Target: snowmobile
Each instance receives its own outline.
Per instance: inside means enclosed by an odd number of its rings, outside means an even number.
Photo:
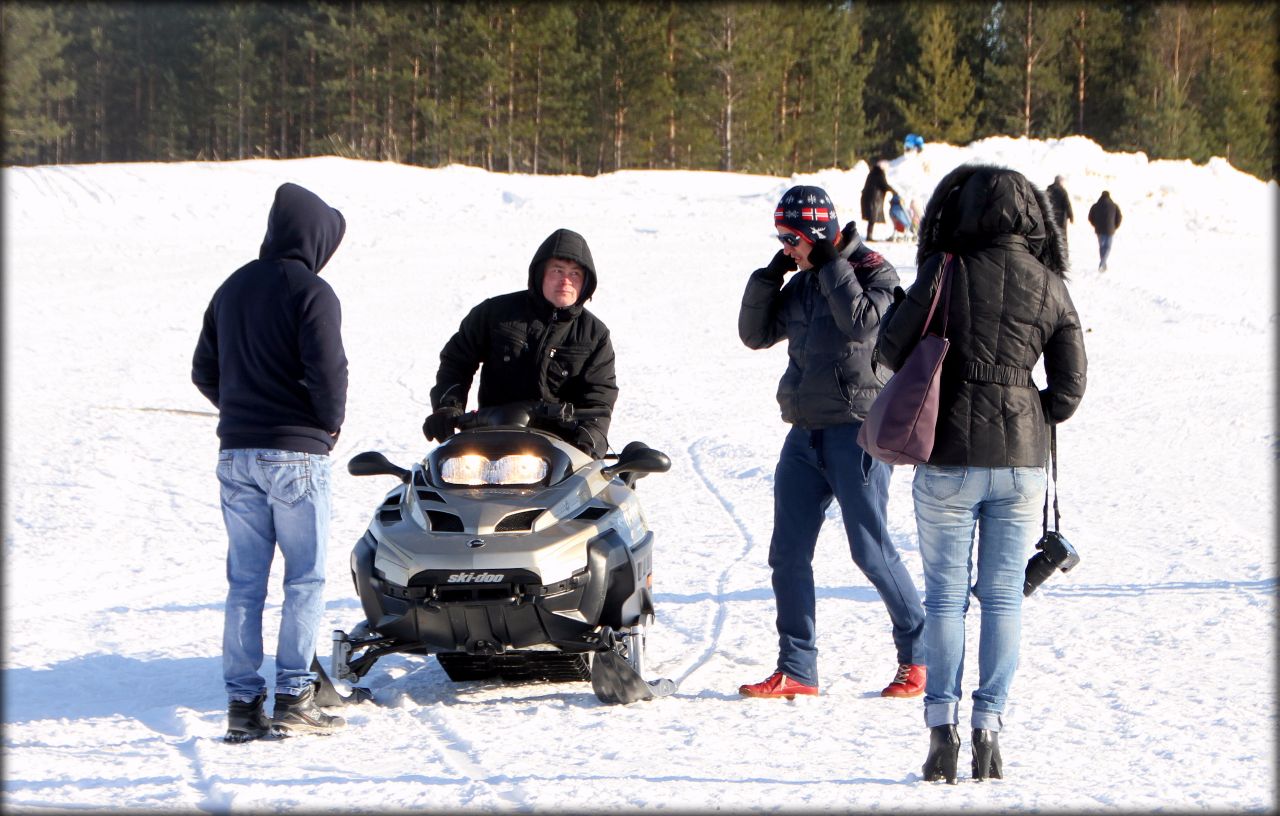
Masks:
[[[355,683],[382,657],[394,653],[433,655],[451,680],[552,681],[590,680],[597,697],[605,703],[627,703],[673,693],[671,680],[643,680],[646,630],[654,619],[652,580],[653,533],[647,528],[635,491],[636,479],[670,469],[669,457],[636,441],[598,461],[554,434],[530,425],[533,414],[520,405],[491,407],[461,415],[457,432],[407,470],[374,451],[356,454],[347,465],[352,476],[392,475],[401,482],[386,495],[350,556],[352,578],[366,618],[349,633],[335,629],[331,667],[335,678]]]

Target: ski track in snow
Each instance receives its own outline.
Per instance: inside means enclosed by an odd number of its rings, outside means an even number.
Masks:
[[[729,574],[735,569],[756,546],[754,538],[735,512],[732,504],[708,474],[701,455],[701,448],[709,441],[704,436],[688,446],[689,460],[706,491],[711,494],[737,530],[743,542],[743,547],[727,564],[717,577],[715,590],[712,596],[715,600],[715,613],[706,636],[707,644],[704,650],[685,670],[678,674],[676,683],[681,684],[710,661],[719,651],[721,639],[728,613],[727,588]]]

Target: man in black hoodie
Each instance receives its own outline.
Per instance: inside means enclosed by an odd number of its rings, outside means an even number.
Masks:
[[[310,670],[321,621],[330,506],[330,453],[344,420],[348,374],[340,330],[340,304],[331,286],[318,276],[344,237],[345,221],[341,214],[305,188],[286,182],[276,192],[259,258],[235,271],[216,291],[208,307],[193,359],[192,382],[219,410],[220,455],[217,468],[223,515],[229,538],[223,650],[224,681],[229,700],[227,741],[242,742],[273,733],[328,733],[346,724],[342,718],[327,715],[315,705],[316,675]],[[282,618],[275,659],[275,705],[271,722],[264,713],[265,682],[259,673],[263,658],[262,618],[271,564],[277,544],[285,560]]]
[[[597,458],[607,452],[610,415],[618,394],[614,371],[615,357],[606,325],[582,306],[597,289],[596,271],[588,245],[580,234],[560,228],[542,242],[529,265],[527,289],[487,299],[471,310],[441,352],[436,384],[430,393],[433,413],[427,417],[422,428],[427,439],[442,441],[453,435],[476,372],[480,369],[479,408],[518,403],[532,410],[535,426],[549,430]]]

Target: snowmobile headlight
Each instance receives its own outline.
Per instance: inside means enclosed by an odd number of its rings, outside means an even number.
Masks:
[[[521,485],[537,483],[546,477],[548,470],[546,461],[541,457],[529,455],[509,455],[492,460],[480,455],[464,455],[445,459],[441,466],[441,476],[447,483],[461,485]]]

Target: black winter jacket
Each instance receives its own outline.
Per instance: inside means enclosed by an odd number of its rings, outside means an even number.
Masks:
[[[1092,206],[1088,214],[1088,221],[1094,227],[1096,234],[1110,235],[1116,232],[1122,221],[1122,215],[1120,209],[1110,197],[1109,192],[1104,191],[1098,200]]]
[[[471,310],[441,352],[436,384],[430,393],[433,410],[448,406],[464,410],[475,373],[480,369],[479,408],[521,402],[570,403],[577,409],[601,414],[563,423],[545,421],[540,424],[598,458],[608,450],[607,432],[618,391],[615,379],[615,356],[607,326],[581,304],[595,292],[597,277],[588,246],[582,236],[562,228],[545,240],[530,263],[528,289],[487,299]],[[585,271],[583,291],[577,303],[558,310],[541,293],[543,264],[552,257],[566,258],[582,265]]]
[[[861,191],[860,200],[860,207],[863,220],[875,224],[884,223],[884,200],[886,192],[890,192],[894,189],[889,185],[884,169],[877,165],[872,167]]]
[[[192,363],[192,381],[219,410],[218,432],[221,449],[272,448],[322,454],[330,452],[344,420],[348,380],[347,361],[341,337],[341,304],[330,285],[317,275],[336,251],[346,230],[343,216],[305,188],[287,183],[277,189],[259,259],[239,268],[217,289],[206,311]]]
[[[1048,452],[1047,422],[1061,423],[1074,413],[1085,391],[1087,363],[1079,319],[1065,284],[1067,260],[1061,233],[1047,224],[1048,203],[1044,195],[1014,170],[968,164],[953,171],[940,182],[922,216],[917,279],[883,324],[876,349],[877,359],[897,371],[917,342],[941,275],[944,253],[954,253],[959,262],[953,269],[946,335],[952,343],[942,369],[940,414],[930,465],[991,467],[1044,466]],[[1047,387],[1038,393],[1030,373],[1043,353]]]
[[[1063,186],[1055,181],[1049,185],[1046,191],[1049,201],[1053,209],[1054,221],[1061,229],[1065,230],[1068,221],[1074,221],[1074,214],[1068,193]]]
[[[880,319],[892,299],[892,291],[899,281],[896,269],[881,256],[867,248],[859,238],[852,221],[843,229],[844,243],[837,258],[820,268],[797,272],[785,286],[761,268],[750,276],[744,293],[738,321],[740,339],[751,349],[769,348],[785,338],[788,342],[789,363],[776,391],[783,421],[808,429],[818,429],[862,420],[882,385],[871,369],[871,355]]]

